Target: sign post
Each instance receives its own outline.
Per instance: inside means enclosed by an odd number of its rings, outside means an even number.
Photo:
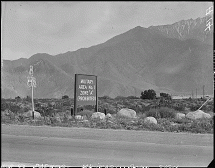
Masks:
[[[95,105],[95,111],[98,111],[98,103],[97,86],[97,76],[93,75],[77,74],[75,74],[74,91],[74,116],[77,112],[77,106],[80,105]]]
[[[28,78],[28,82],[27,83],[28,87],[31,87],[32,89],[32,116],[34,120],[34,108],[33,93],[33,88],[36,87],[36,79],[37,78],[33,77],[33,67],[34,66],[30,65],[29,75],[31,76],[27,77]]]

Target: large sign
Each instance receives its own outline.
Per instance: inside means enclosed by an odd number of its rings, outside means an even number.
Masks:
[[[78,105],[95,105],[97,109],[97,76],[92,75],[76,74],[75,75],[75,80],[74,97],[74,103],[75,113],[77,109],[76,109]]]

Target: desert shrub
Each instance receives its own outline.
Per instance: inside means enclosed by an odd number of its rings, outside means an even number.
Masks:
[[[178,125],[173,125],[171,124],[171,120],[166,118],[162,118],[158,119],[158,126],[159,124],[162,129],[162,131],[174,132],[178,132]]]
[[[10,108],[9,108],[12,112],[16,113],[21,109],[18,105],[14,104],[10,104]]]
[[[106,113],[108,114],[108,113],[112,114],[116,114],[116,109],[110,108],[112,109],[106,109]]]
[[[132,104],[129,104],[129,106],[127,108],[131,109],[137,112],[137,113],[140,112],[136,110],[138,110],[136,105]]]
[[[183,104],[179,104],[175,106],[174,105],[174,109],[178,111],[184,111],[185,110],[185,106]]]
[[[200,104],[191,104],[190,109],[191,111],[195,111],[199,109],[201,106]]]
[[[213,133],[214,122],[213,119],[197,119],[199,120],[195,120],[191,123],[190,130],[191,128],[191,132],[198,133]]]
[[[118,96],[113,99],[115,100],[122,100],[127,98],[122,96]]]
[[[106,127],[106,123],[105,120],[101,120],[98,118],[93,118],[95,119],[91,119],[89,120],[90,124],[90,127],[93,128],[103,128],[103,129],[108,127]]]
[[[140,99],[140,97],[132,96],[128,96],[127,99]]]
[[[1,111],[2,111],[6,110],[9,106],[8,105],[5,101],[1,101]]]
[[[159,109],[158,110],[160,114],[160,117],[163,118],[174,118],[175,116],[175,112],[176,114],[175,110],[167,107],[162,107]]]
[[[91,118],[91,117],[94,112],[89,110],[84,110],[79,112],[76,114],[84,116],[86,115],[88,119]]]
[[[125,98],[122,102],[123,106],[127,107],[130,106],[130,102],[126,99]]]
[[[25,96],[27,97],[22,100],[29,102],[32,102],[32,98],[29,96]]]
[[[150,110],[145,112],[146,116],[149,117],[149,116],[153,117],[157,119],[158,118],[160,118],[160,114],[158,110],[159,109],[151,108],[150,109]]]
[[[139,113],[138,116],[138,120],[142,120],[146,118],[146,114],[144,113]]]
[[[183,123],[178,126],[178,130],[184,132],[200,133],[213,133],[214,122],[212,118],[210,119],[201,119],[195,120],[185,123]]]
[[[172,99],[170,95],[167,93],[160,93],[160,97],[162,97],[166,99],[171,100]]]
[[[148,123],[144,123],[144,121],[140,127],[142,130],[158,131],[162,131],[163,133],[164,128],[158,124]]]
[[[68,99],[70,97],[68,95],[64,95],[63,97],[62,95],[62,99]]]
[[[173,118],[172,121],[177,123],[182,124],[190,123],[191,121],[191,120],[187,118],[177,119]]]
[[[98,99],[103,100],[111,99],[111,100],[113,99],[108,96],[104,95],[103,97],[99,97]]]

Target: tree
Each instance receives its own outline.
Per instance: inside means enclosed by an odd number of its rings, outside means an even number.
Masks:
[[[160,97],[162,97],[168,100],[171,100],[172,99],[170,95],[167,93],[160,93]]]
[[[150,89],[148,90],[143,91],[145,92],[141,92],[141,94],[140,98],[143,99],[155,99],[156,97],[156,92],[154,90]]]
[[[20,96],[16,96],[18,97],[15,97],[16,102],[17,101],[21,101],[21,100]]]
[[[64,95],[63,97],[62,95],[62,99],[68,99],[70,97],[68,95]]]

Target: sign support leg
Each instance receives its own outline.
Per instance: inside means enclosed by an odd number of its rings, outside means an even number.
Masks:
[[[34,120],[34,106],[33,93],[33,84],[32,87],[32,116]]]

